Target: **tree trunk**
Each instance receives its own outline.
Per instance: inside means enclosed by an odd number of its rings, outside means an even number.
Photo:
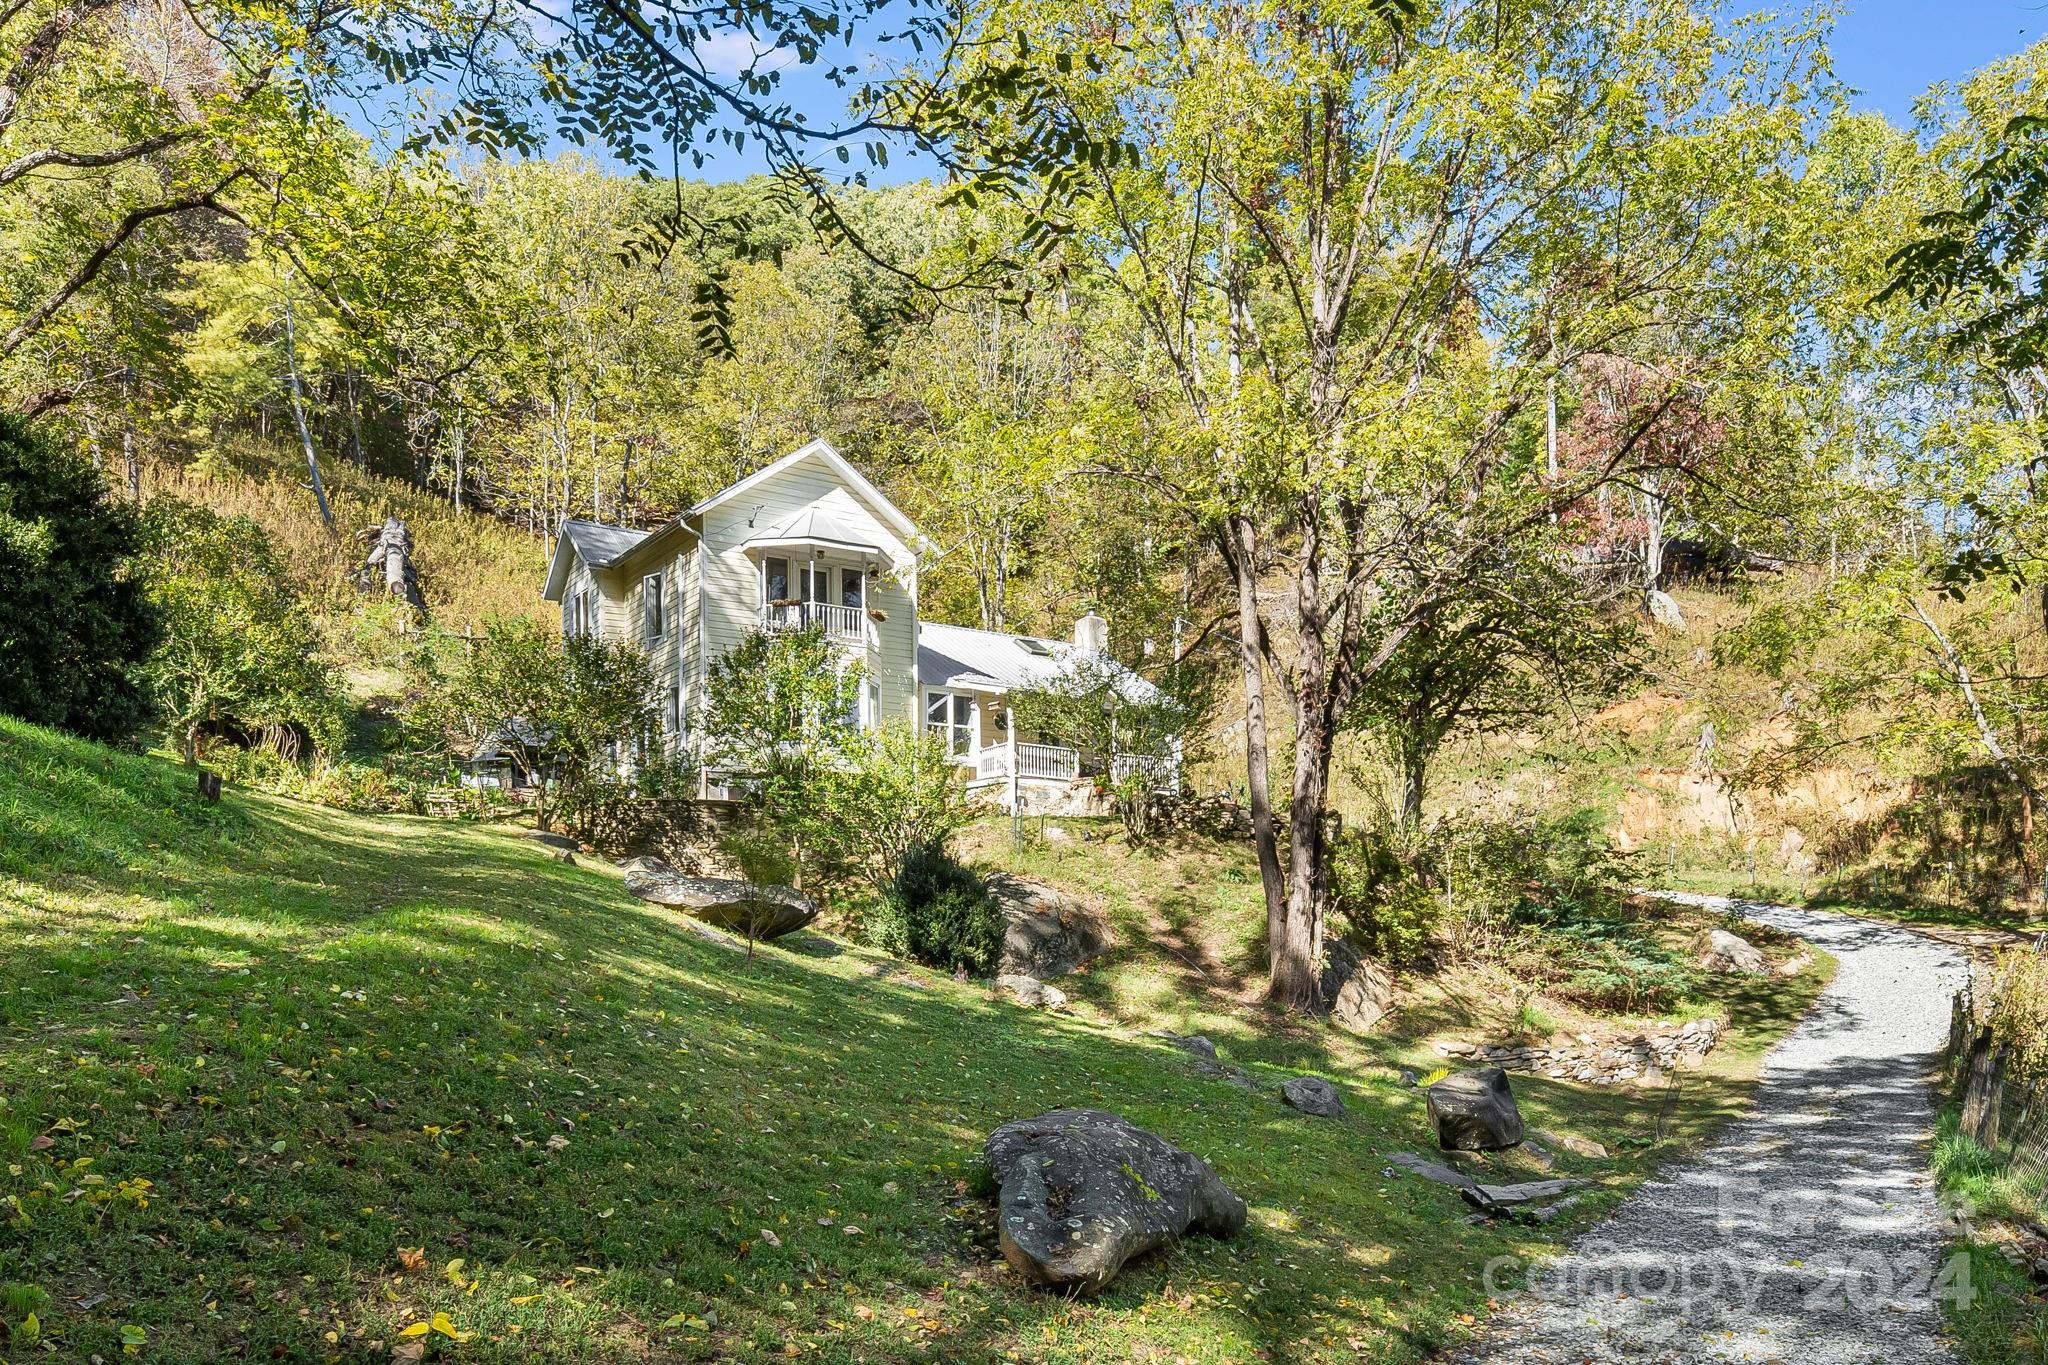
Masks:
[[[325,494],[317,454],[306,416],[303,390],[296,357],[293,305],[287,292],[284,315],[284,336],[292,413],[309,470],[310,486],[324,524],[331,533],[334,527],[333,514]],[[289,276],[285,284],[289,287]]]
[[[459,419],[453,426],[453,460],[452,505],[455,512],[459,513],[463,512],[463,487],[465,475],[464,461],[465,457],[465,431]]]
[[[1315,1012],[1322,1004],[1321,965],[1328,896],[1328,833],[1325,816],[1332,735],[1315,711],[1300,712],[1297,726],[1295,771],[1289,811],[1289,851],[1285,921],[1277,950],[1272,950],[1268,1000],[1292,1012]]]
[[[1422,822],[1427,756],[1415,745],[1403,743],[1401,757],[1402,797],[1401,818],[1403,827],[1412,833],[1419,830]]]
[[[359,469],[367,469],[367,461],[363,442],[360,409],[360,372],[351,364],[346,371],[345,387],[350,427],[351,455],[353,461]]]
[[[1267,913],[1268,960],[1275,958],[1286,927],[1286,881],[1278,853],[1277,836],[1272,810],[1262,648],[1263,630],[1257,603],[1255,536],[1246,518],[1234,517],[1224,528],[1231,545],[1227,560],[1232,568],[1238,590],[1240,655],[1244,690],[1248,800]]]
[[[124,400],[121,441],[126,482],[132,500],[140,501],[140,468],[133,408],[133,373],[130,369],[124,376]]]

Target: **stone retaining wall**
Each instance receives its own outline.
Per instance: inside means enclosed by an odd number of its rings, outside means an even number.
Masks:
[[[1697,1061],[1713,1049],[1721,1039],[1722,1027],[1718,1019],[1697,1019],[1678,1027],[1664,1027],[1606,1047],[1584,1042],[1557,1045],[1438,1043],[1435,1050],[1447,1058],[1602,1085],[1623,1083],[1675,1068],[1681,1060]]]

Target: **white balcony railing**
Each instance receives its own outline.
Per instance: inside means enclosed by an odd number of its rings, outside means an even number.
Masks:
[[[761,617],[763,630],[772,632],[800,630],[812,626],[820,626],[830,639],[859,643],[867,639],[866,613],[862,608],[821,602],[794,602],[779,605],[772,603],[763,606]]]
[[[1080,774],[1080,756],[1075,749],[1041,744],[1021,743],[1014,746],[1018,778],[1054,781],[1073,781]],[[1007,778],[1010,774],[1009,762],[1012,750],[1008,745],[981,750],[975,757],[976,778],[980,780]]]

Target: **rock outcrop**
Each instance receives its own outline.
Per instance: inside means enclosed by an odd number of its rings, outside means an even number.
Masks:
[[[1044,982],[1067,974],[1111,946],[1107,932],[1079,901],[1044,883],[1011,876],[991,877],[990,891],[1005,925],[997,970],[999,975],[1029,976]]]
[[[1228,1238],[1245,1227],[1247,1206],[1202,1159],[1108,1112],[1090,1109],[1065,1109],[1002,1125],[987,1140],[984,1154],[999,1185],[999,1236],[1003,1257],[1031,1284],[1089,1295],[1102,1290],[1129,1259],[1172,1244],[1193,1231]]]
[[[819,913],[816,904],[788,886],[758,884],[732,879],[680,875],[656,859],[639,859],[625,874],[625,889],[637,898],[682,910],[700,920],[726,930],[760,940],[773,940],[808,925]]]
[[[1621,1084],[1676,1069],[1682,1062],[1697,1061],[1719,1044],[1723,1029],[1718,1019],[1704,1018],[1638,1035],[1615,1044],[1602,1045],[1587,1041],[1554,1045],[1509,1043],[1485,1045],[1453,1042],[1436,1044],[1437,1053],[1450,1058],[1480,1062],[1510,1071],[1520,1071],[1600,1085]]]
[[[1766,965],[1762,951],[1736,934],[1722,928],[1709,928],[1701,934],[1695,946],[1701,966],[1712,971],[1727,973],[1750,974],[1762,973]]]
[[[1343,940],[1335,940],[1328,946],[1322,981],[1322,997],[1328,1004],[1330,1022],[1354,1033],[1368,1033],[1392,1008],[1396,997],[1395,983],[1392,975],[1384,965],[1364,955]]]

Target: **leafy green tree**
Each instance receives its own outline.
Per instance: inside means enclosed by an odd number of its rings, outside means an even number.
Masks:
[[[729,773],[749,788],[752,823],[736,831],[733,849],[751,875],[787,881],[801,889],[821,892],[846,873],[854,853],[837,820],[841,813],[824,800],[829,775],[857,731],[861,670],[857,662],[842,659],[820,627],[783,633],[753,632],[710,665],[700,731],[705,768]]]
[[[1157,796],[1167,767],[1184,766],[1211,710],[1210,673],[1184,664],[1169,670],[1160,681],[1146,680],[1106,657],[1080,656],[1067,660],[1051,680],[1011,693],[1012,722],[1022,732],[1042,735],[1090,754],[1111,765],[1106,777],[1118,817],[1134,841],[1150,837]]]
[[[1002,0],[985,22],[1028,38],[1031,60],[1098,141],[1138,151],[1041,184],[1082,189],[1060,260],[1119,306],[1120,324],[1097,329],[1130,398],[1091,421],[1091,463],[1153,493],[1201,531],[1228,569],[1244,701],[1248,785],[1267,907],[1270,998],[1286,1009],[1316,1008],[1330,886],[1331,780],[1337,734],[1360,689],[1431,615],[1458,598],[1470,571],[1658,459],[1638,435],[1663,413],[1663,394],[1716,392],[1773,363],[1796,341],[1786,292],[1798,281],[1793,185],[1814,109],[1816,35],[1747,22],[1680,0],[1584,5],[1564,25],[1542,0],[1435,7],[1263,1],[1120,7],[1114,21],[1083,25],[1044,0]],[[1656,361],[1664,393],[1641,403],[1596,458],[1550,478],[1535,415],[1587,358],[1611,353]],[[1268,684],[1275,681],[1291,750],[1284,827],[1273,809]],[[1030,128],[1030,104],[1000,105],[995,127]]]
[[[226,517],[176,498],[161,495],[144,505],[144,566],[148,595],[164,622],[164,639],[147,663],[145,675],[164,721],[167,738],[189,764],[200,761],[208,738],[228,737],[255,748],[259,743],[296,758],[301,737],[310,740],[317,755],[336,754],[345,735],[344,705],[338,677],[322,656],[320,635],[306,608],[291,590],[292,575],[272,550],[260,526],[244,517]]]
[[[878,892],[896,884],[914,849],[927,848],[944,850],[951,836],[982,812],[969,799],[958,762],[942,739],[913,722],[896,722],[874,729],[840,734],[836,755],[818,771],[820,803],[842,840],[848,861]]]
[[[2048,44],[2038,44],[1962,82],[1919,139],[1866,116],[1838,118],[1822,133],[1802,185],[1833,248],[1817,260],[1808,286],[1816,353],[1799,372],[1798,434],[1812,461],[1798,557],[1819,566],[1796,591],[1763,605],[1718,646],[1725,658],[1758,665],[1779,683],[1795,740],[1784,753],[1757,755],[1758,778],[1856,745],[1945,767],[1990,766],[2008,783],[2023,842],[2031,842],[2042,795],[2037,738],[2048,718],[2041,640],[2048,613],[2048,512],[2037,492],[2043,447],[2048,445],[2048,396],[2038,364],[2042,331],[2038,189],[2027,187],[2025,166],[2041,157],[2038,85],[2048,69]]]
[[[111,500],[101,477],[87,462],[11,418],[0,416],[0,573],[13,595],[14,608],[0,622],[0,711],[105,742],[128,742],[147,722],[152,711],[138,672],[161,636],[162,624],[139,575],[142,532],[131,506]]]
[[[443,666],[429,652],[416,657],[408,724],[415,745],[466,760],[489,747],[510,755],[523,771],[539,776],[533,806],[537,827],[547,831],[560,806],[573,805],[579,790],[630,763],[637,748],[661,741],[652,664],[641,650],[627,642],[583,635],[566,640],[529,618],[491,621],[481,636],[458,647],[457,656]]]
[[[1401,821],[1411,832],[1420,827],[1428,767],[1444,743],[1453,736],[1511,729],[1540,720],[1580,702],[1602,703],[1634,676],[1641,634],[1630,602],[1616,603],[1547,558],[1532,557],[1497,566],[1457,600],[1447,602],[1406,634],[1388,660],[1360,688],[1344,724],[1384,738],[1401,784]]]

